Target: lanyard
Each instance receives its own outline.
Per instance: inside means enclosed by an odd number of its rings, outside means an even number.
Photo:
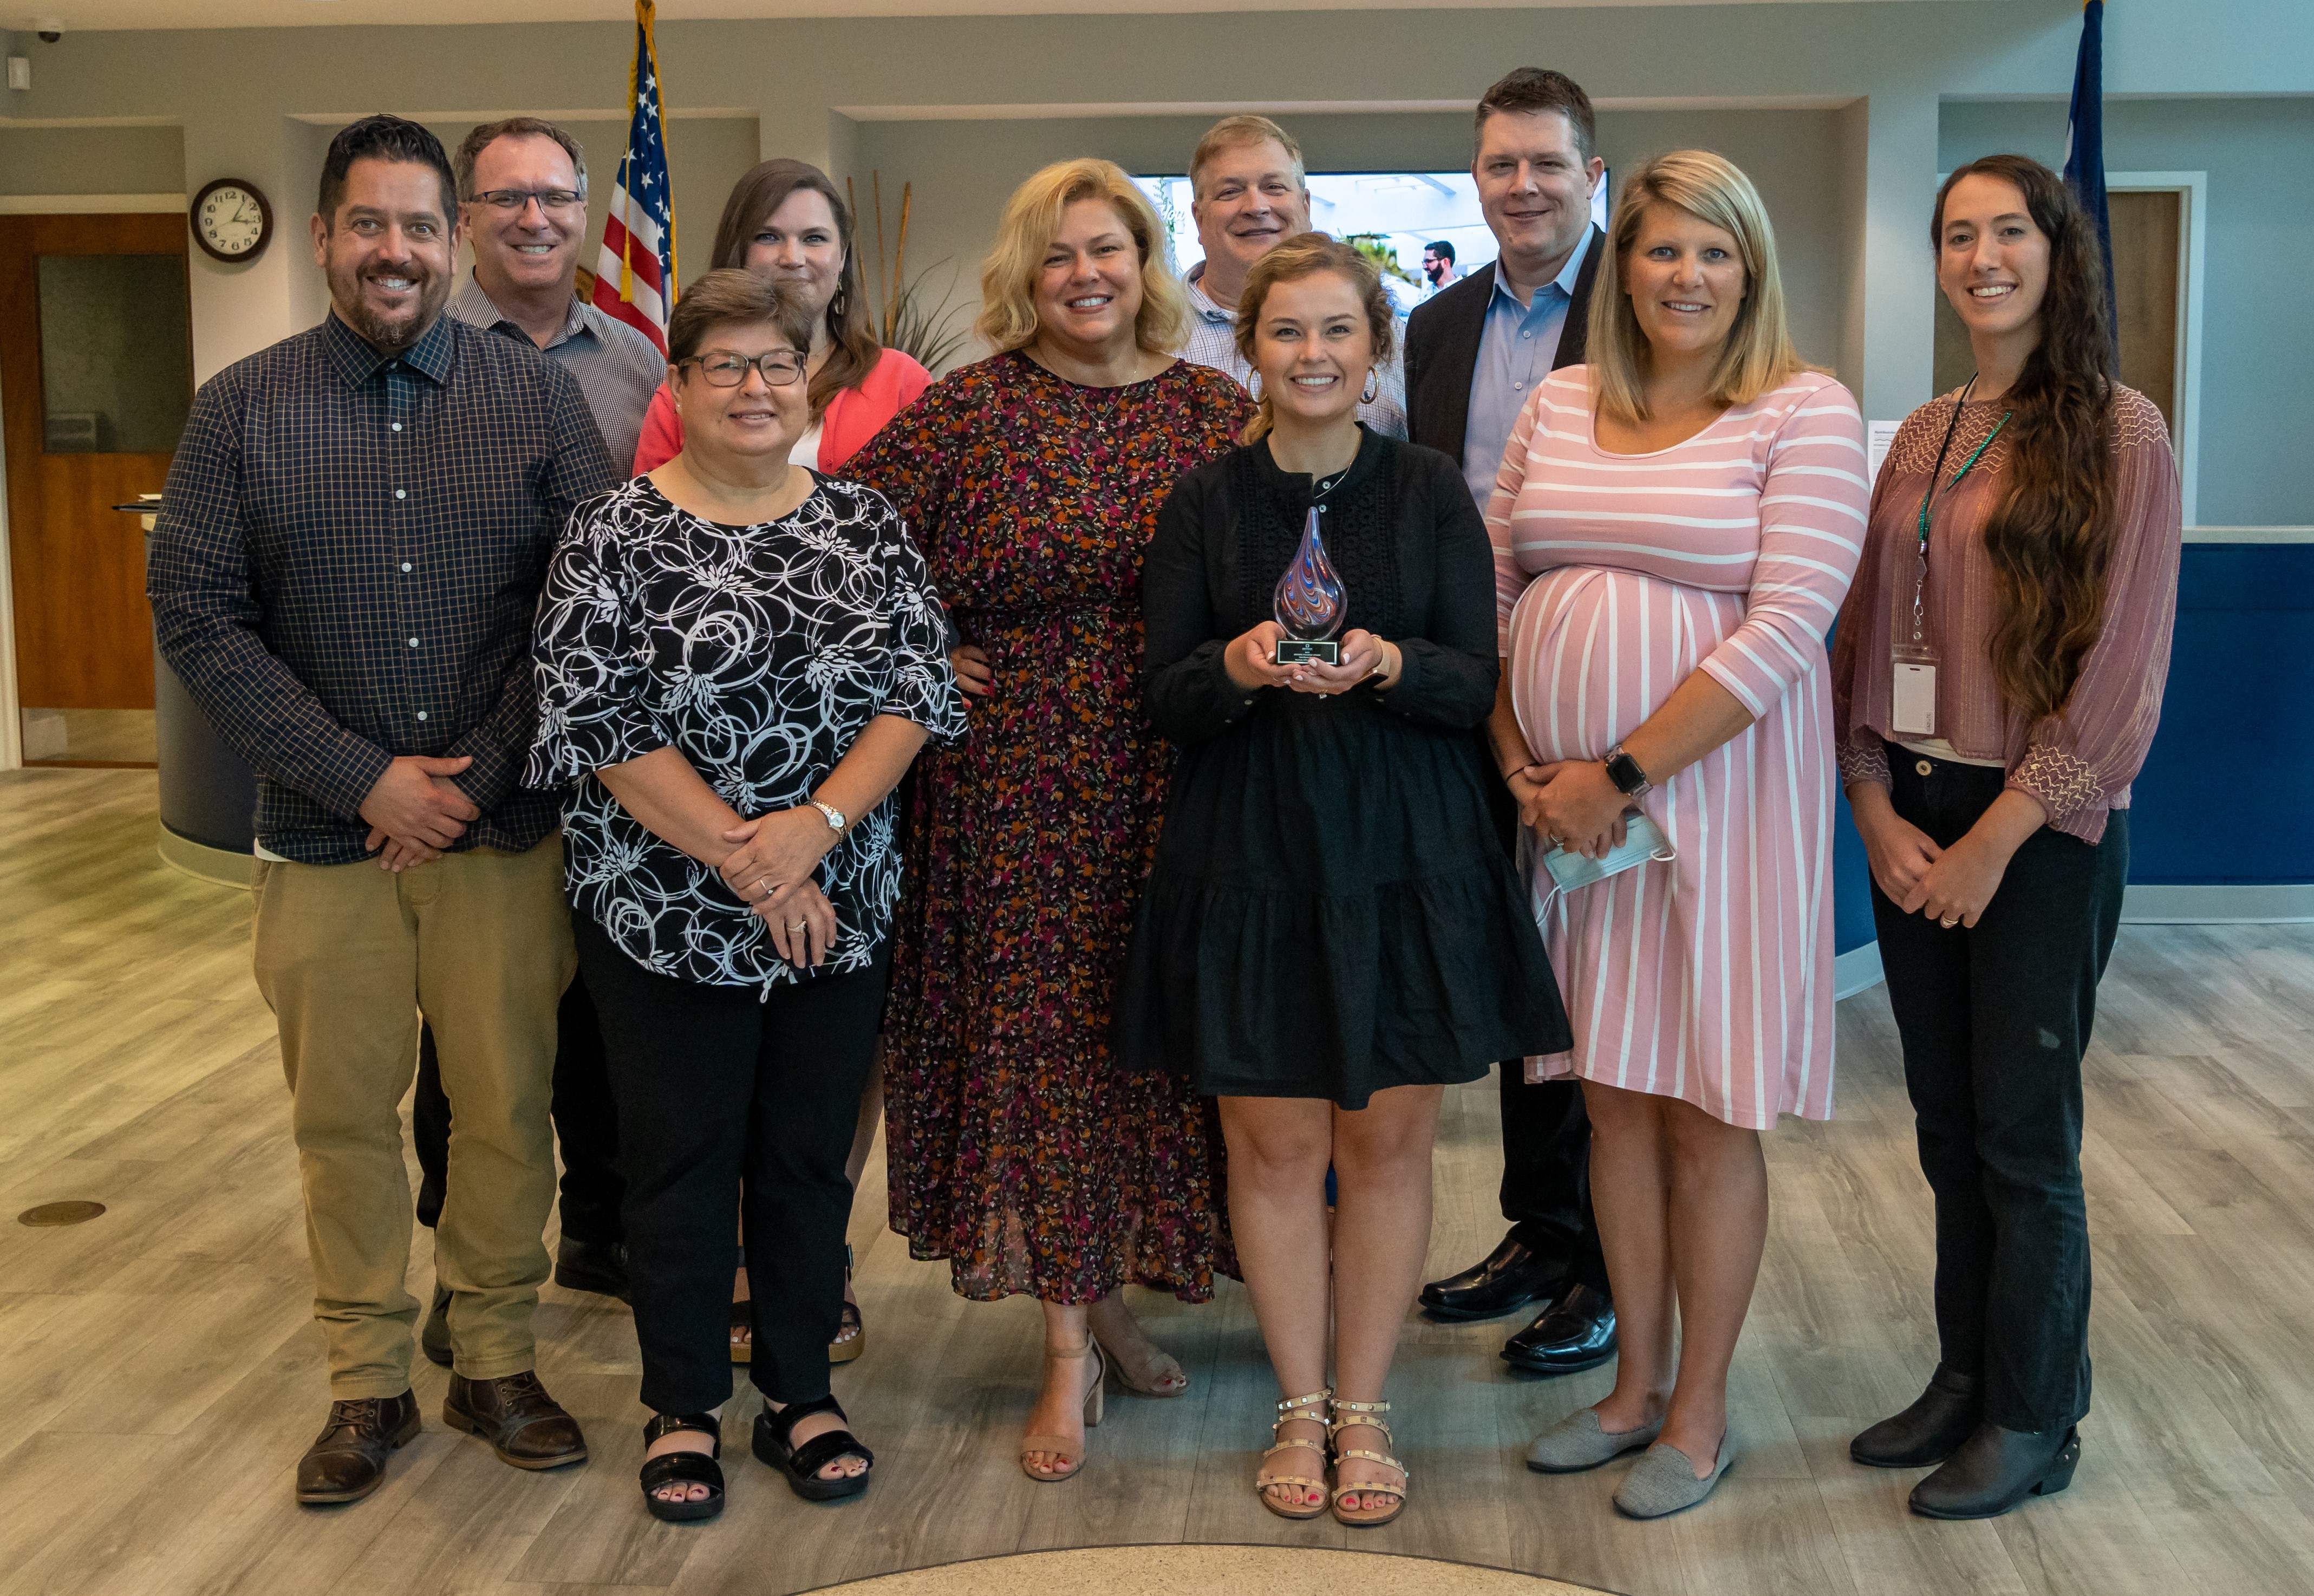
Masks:
[[[1912,613],[1912,643],[1916,649],[1922,645],[1924,625],[1923,604],[1930,537],[1931,507],[1957,425],[1976,378],[1974,375],[1959,397],[1945,434],[1917,518],[1916,589]],[[2000,419],[1961,466],[1946,488],[1955,489],[1977,463],[2014,412],[2006,410]]]

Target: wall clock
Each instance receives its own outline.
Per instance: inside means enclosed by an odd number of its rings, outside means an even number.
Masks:
[[[195,239],[208,254],[224,263],[242,263],[257,258],[271,240],[274,223],[269,201],[253,183],[242,179],[222,178],[208,182],[192,199],[189,215]]]

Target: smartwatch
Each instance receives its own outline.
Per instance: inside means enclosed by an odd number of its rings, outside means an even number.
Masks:
[[[1636,760],[1618,743],[1608,751],[1603,762],[1608,777],[1620,792],[1627,798],[1636,799],[1653,790],[1654,784]]]

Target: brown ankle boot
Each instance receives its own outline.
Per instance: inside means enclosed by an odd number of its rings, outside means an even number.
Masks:
[[[524,1469],[549,1469],[584,1461],[588,1454],[579,1425],[548,1393],[534,1371],[526,1371],[495,1380],[473,1380],[453,1373],[441,1415],[446,1425],[489,1440],[499,1459]]]
[[[303,1504],[348,1503],[370,1495],[384,1481],[387,1455],[417,1436],[422,1425],[414,1393],[407,1389],[394,1398],[333,1400],[325,1427],[300,1460],[296,1473],[296,1497]]]

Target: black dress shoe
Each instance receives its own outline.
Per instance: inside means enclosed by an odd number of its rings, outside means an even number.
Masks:
[[[564,1236],[559,1242],[553,1278],[557,1286],[613,1297],[631,1303],[625,1243],[615,1241],[587,1241]]]
[[[428,1314],[421,1328],[420,1342],[424,1355],[435,1364],[446,1368],[454,1363],[454,1351],[448,1325],[448,1313],[452,1294],[448,1288],[437,1284]]]
[[[1853,1461],[1868,1467],[1888,1468],[1921,1468],[1940,1463],[1954,1453],[1977,1429],[1982,1420],[1982,1386],[1979,1378],[1962,1374],[1940,1363],[1921,1397],[1901,1413],[1871,1425],[1851,1440],[1850,1453]]]
[[[333,1400],[324,1429],[298,1462],[295,1495],[300,1503],[322,1504],[354,1502],[372,1493],[384,1481],[387,1455],[415,1437],[420,1431],[420,1416],[413,1391],[406,1390],[395,1398]]]
[[[1992,1518],[2006,1513],[2029,1495],[2051,1495],[2069,1487],[2081,1451],[2077,1428],[2034,1433],[2013,1432],[1988,1422],[1981,1424],[1943,1465],[1916,1486],[1909,1497],[1912,1512],[1941,1521]]]
[[[1419,1303],[1431,1318],[1446,1322],[1469,1322],[1504,1317],[1549,1295],[1566,1273],[1565,1264],[1540,1257],[1508,1234],[1486,1259],[1456,1275],[1424,1285]]]
[[[1512,1337],[1499,1355],[1516,1369],[1553,1377],[1580,1371],[1600,1365],[1614,1355],[1618,1345],[1616,1315],[1610,1297],[1579,1282],[1570,1286],[1548,1307],[1527,1329]]]
[[[473,1380],[453,1373],[441,1415],[446,1424],[489,1441],[499,1458],[515,1468],[534,1470],[550,1469],[586,1460],[587,1449],[578,1423],[552,1399],[534,1371],[527,1371],[495,1380]]]

